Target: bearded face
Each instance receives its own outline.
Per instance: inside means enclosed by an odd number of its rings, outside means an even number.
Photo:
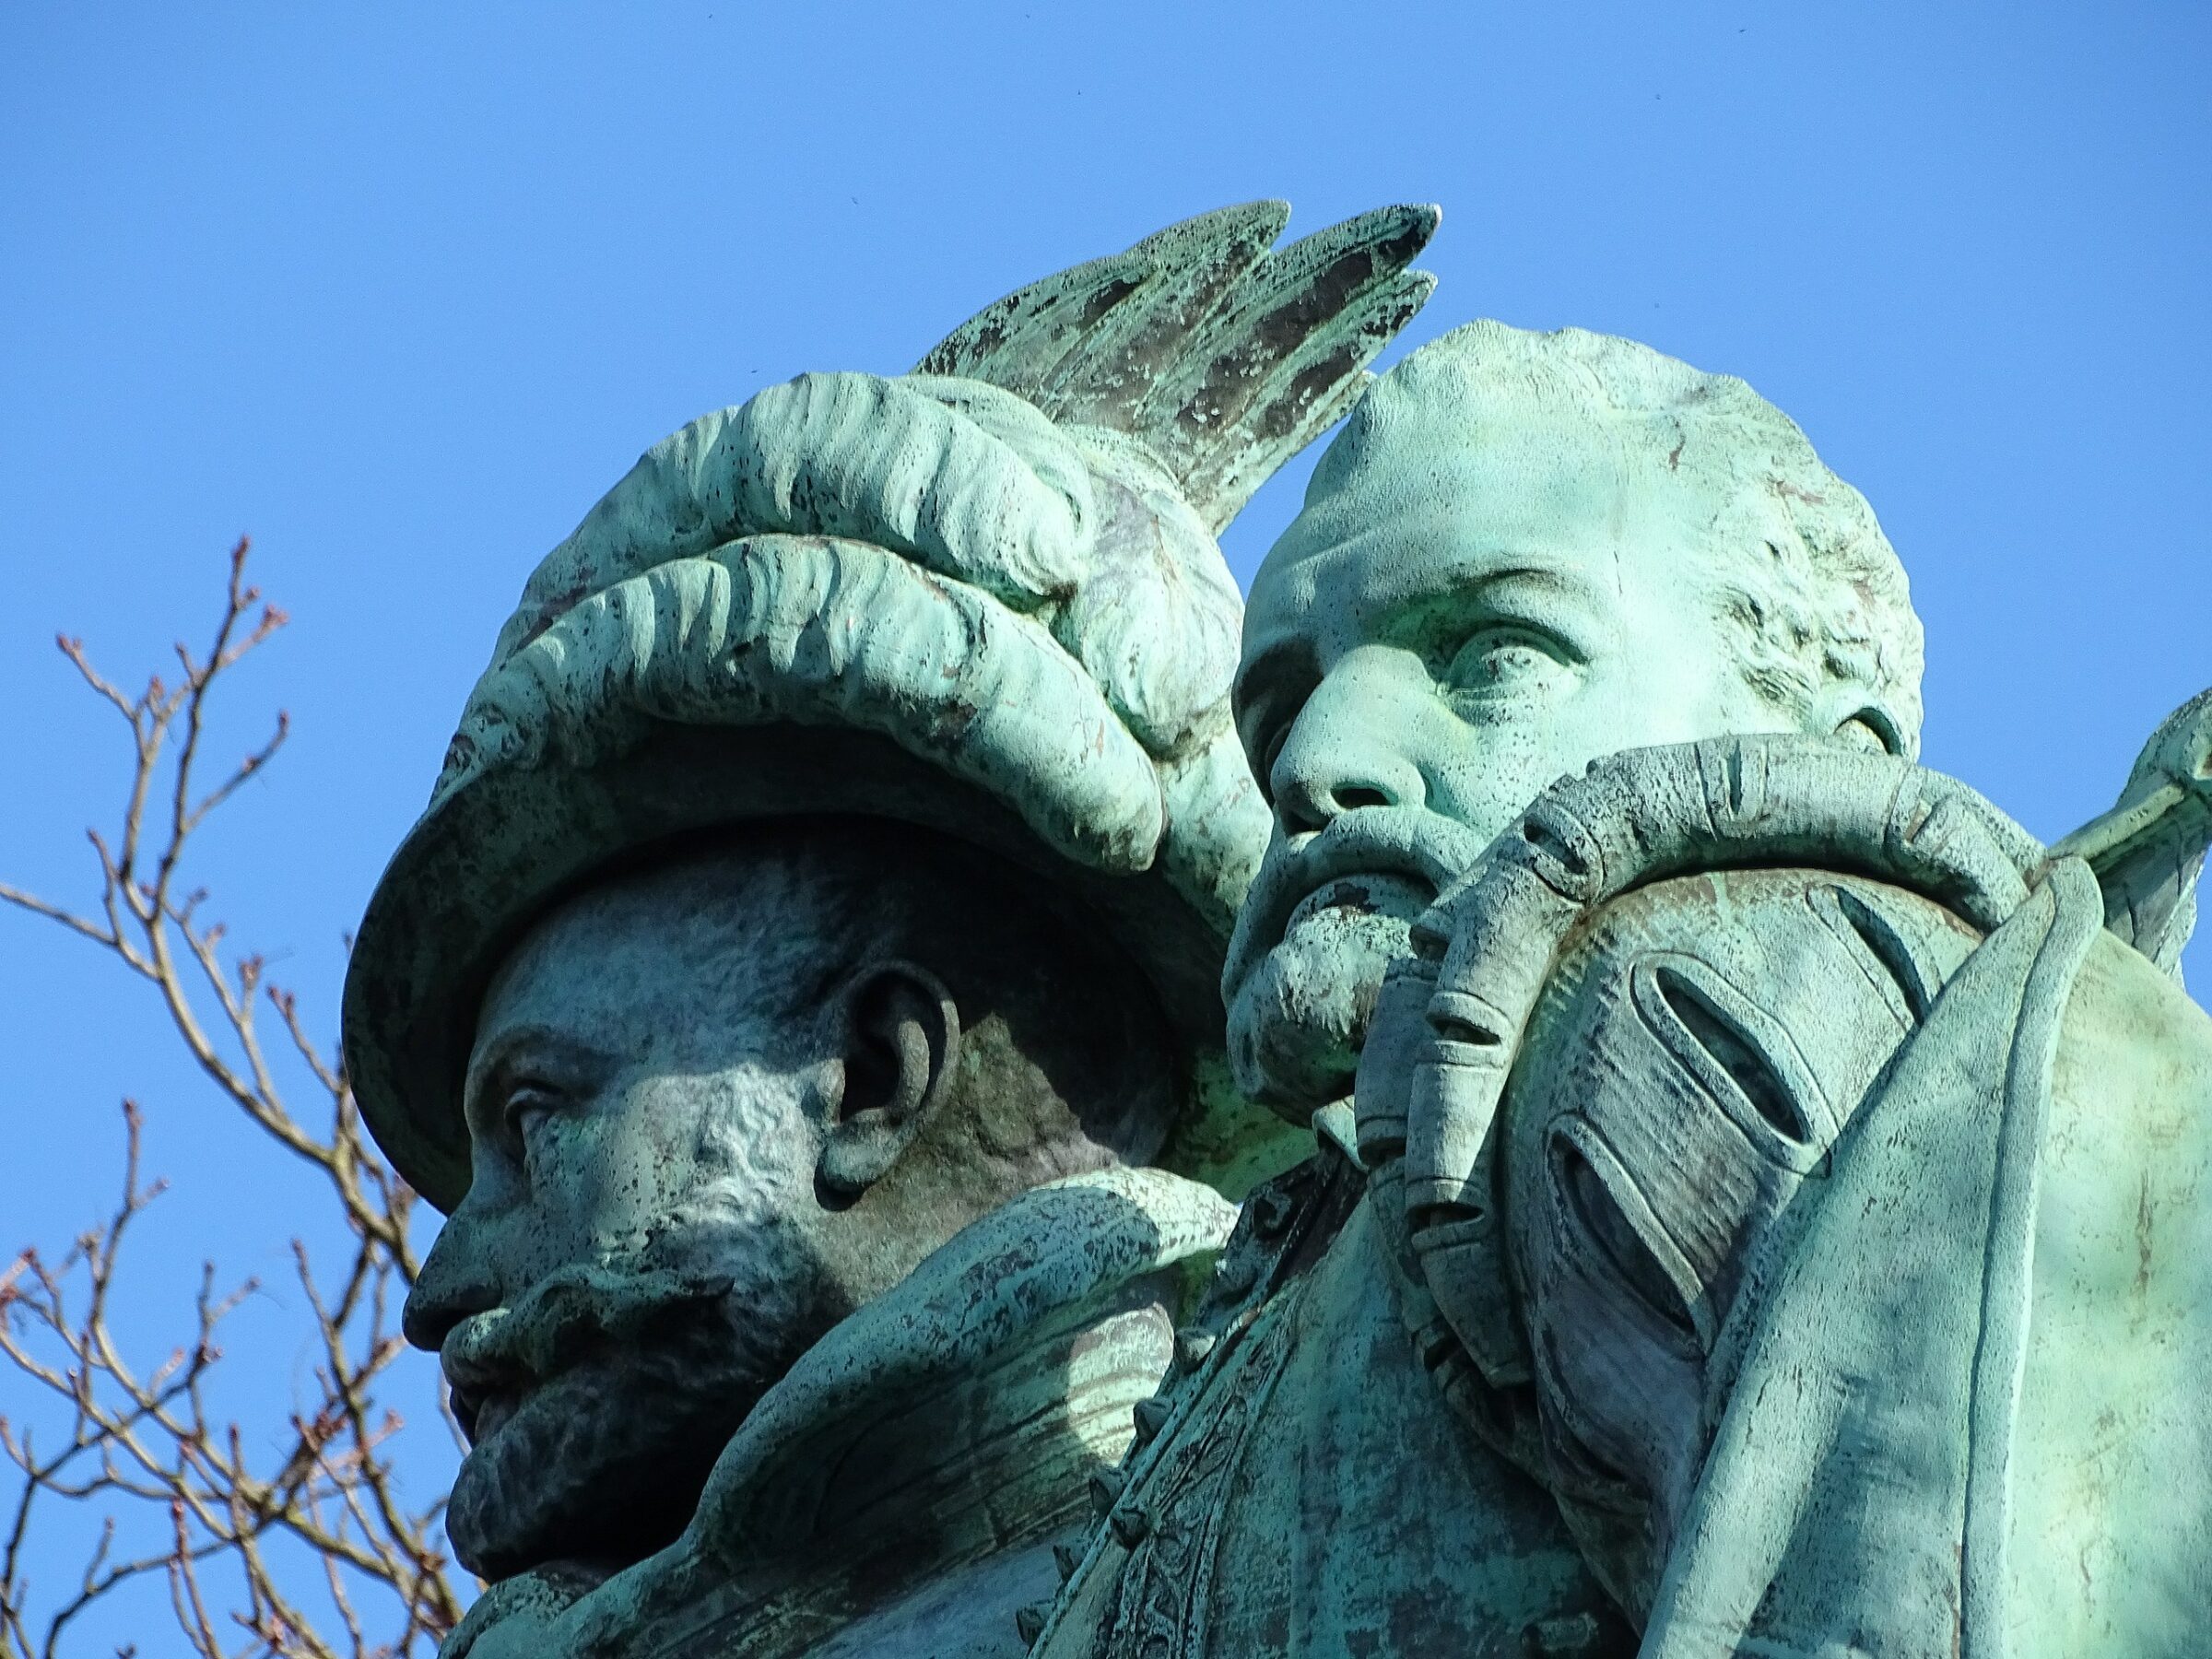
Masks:
[[[637,1561],[680,1535],[722,1452],[759,1403],[842,1317],[894,1287],[962,1228],[1035,1182],[1148,1156],[1162,1142],[1178,1098],[1173,1044],[1143,982],[997,859],[909,828],[843,819],[773,820],[683,849],[587,890],[551,912],[506,959],[481,1005],[461,1098],[472,1150],[472,1182],[426,1261],[405,1313],[408,1340],[439,1353],[470,1449],[450,1500],[449,1532],[460,1559],[490,1579],[560,1563],[600,1571]]]
[[[1385,969],[1406,951],[1411,924],[1480,850],[1483,842],[1462,827],[1427,811],[1374,805],[1342,813],[1319,830],[1277,830],[1234,934],[1226,979],[1231,1056],[1241,1085],[1295,1120],[1349,1091]]]
[[[815,982],[803,888],[771,873],[738,905],[702,905],[678,883],[629,883],[594,891],[552,915],[510,959],[485,1003],[465,1092],[474,1150],[472,1187],[434,1248],[406,1312],[410,1338],[440,1351],[456,1417],[472,1445],[452,1494],[448,1529],[460,1560],[493,1579],[558,1558],[623,1564],[673,1540],[689,1515],[717,1453],[760,1395],[842,1312],[821,1267],[813,1186],[824,1067],[813,1014],[791,1006],[790,987]]]
[[[1275,811],[1275,834],[1232,942],[1224,982],[1240,1085],[1297,1120],[1348,1091],[1385,965],[1407,947],[1411,921],[1553,782],[1619,750],[1730,734],[1828,728],[1826,714],[1762,690],[1720,589],[1759,571],[1712,544],[1713,492],[1578,417],[1553,413],[1470,445],[1476,415],[1449,385],[1370,395],[1383,406],[1341,459],[1332,450],[1304,512],[1265,559],[1252,587],[1235,698],[1240,735]]]

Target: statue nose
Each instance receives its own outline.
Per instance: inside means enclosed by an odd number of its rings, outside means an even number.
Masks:
[[[1402,758],[1389,754],[1333,752],[1325,740],[1299,747],[1295,736],[1277,761],[1270,780],[1277,813],[1286,830],[1292,832],[1319,830],[1342,816],[1359,808],[1382,806],[1418,807],[1427,805],[1427,792],[1419,771]]]
[[[1354,810],[1377,806],[1422,808],[1430,803],[1426,774],[1415,759],[1432,737],[1424,716],[1428,681],[1418,658],[1394,649],[1369,646],[1354,652],[1332,666],[1300,709],[1266,767],[1266,780],[1282,829],[1290,834],[1318,830]]]
[[[465,1217],[457,1211],[439,1236],[402,1308],[402,1333],[410,1345],[429,1352],[438,1352],[449,1332],[469,1316],[499,1307],[502,1299],[500,1287]]]

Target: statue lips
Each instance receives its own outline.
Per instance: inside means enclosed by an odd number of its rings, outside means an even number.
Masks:
[[[1377,877],[1398,888],[1412,883],[1424,904],[1471,866],[1486,844],[1485,839],[1453,820],[1419,807],[1370,806],[1345,812],[1292,851],[1279,841],[1268,852],[1240,916],[1223,983],[1239,985],[1286,936],[1293,923],[1336,904],[1360,901],[1368,896],[1358,887],[1358,877]]]
[[[1403,915],[1408,921],[1433,901],[1437,893],[1436,884],[1425,877],[1365,870],[1327,879],[1293,908],[1284,930],[1286,936],[1325,911],[1341,908]]]
[[[472,1447],[492,1437],[519,1408],[527,1395],[526,1391],[500,1391],[478,1394],[455,1386],[451,1394],[453,1415]]]
[[[481,1446],[512,1418],[543,1381],[522,1363],[508,1328],[513,1311],[503,1308],[475,1315],[455,1327],[440,1348],[441,1368],[447,1379],[453,1418],[472,1448]]]

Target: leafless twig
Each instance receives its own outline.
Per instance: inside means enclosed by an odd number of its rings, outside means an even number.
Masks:
[[[390,1453],[401,1419],[378,1401],[379,1385],[404,1347],[389,1319],[418,1270],[407,1230],[414,1196],[368,1139],[338,1061],[310,1038],[291,992],[268,982],[261,956],[223,957],[223,927],[200,919],[206,895],[182,887],[187,843],[214,812],[277,753],[288,732],[281,712],[268,740],[211,782],[205,774],[206,712],[214,686],[286,623],[246,581],[247,541],[232,549],[222,616],[204,655],[178,644],[179,678],[154,676],[133,696],[94,668],[81,641],[63,635],[59,647],[88,685],[126,722],[132,747],[130,782],[119,825],[89,833],[101,880],[97,904],[80,912],[0,883],[0,902],[44,917],[100,946],[152,989],[176,1033],[219,1096],[317,1175],[344,1218],[351,1244],[336,1272],[319,1272],[296,1240],[293,1265],[319,1338],[316,1400],[291,1418],[274,1466],[259,1468],[245,1450],[272,1437],[213,1417],[206,1396],[222,1321],[254,1287],[218,1292],[214,1267],[205,1270],[188,1340],[150,1369],[127,1359],[110,1321],[111,1300],[130,1228],[163,1190],[141,1172],[141,1109],[126,1101],[124,1181],[116,1206],[54,1261],[29,1249],[0,1274],[0,1356],[51,1407],[38,1426],[0,1418],[0,1455],[18,1474],[13,1508],[0,1508],[0,1659],[54,1659],[74,1621],[101,1599],[137,1579],[164,1579],[178,1630],[201,1659],[395,1659],[429,1650],[461,1615],[462,1594],[437,1540],[441,1504],[410,1510],[400,1492]],[[92,1505],[101,1515],[100,1536],[76,1583],[32,1601],[27,1566],[39,1524],[55,1504]],[[279,1088],[279,1069],[303,1074],[317,1104],[303,1116]],[[130,1520],[148,1512],[159,1522],[151,1548],[119,1549]],[[282,1033],[272,1056],[259,1018],[265,1003]],[[229,1606],[206,1575],[220,1568],[238,1587]],[[292,1562],[313,1560],[311,1612]]]

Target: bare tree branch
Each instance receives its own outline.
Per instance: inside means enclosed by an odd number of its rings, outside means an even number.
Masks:
[[[130,1229],[164,1189],[142,1176],[142,1111],[126,1101],[124,1183],[116,1206],[53,1264],[31,1248],[0,1273],[0,1356],[48,1405],[41,1425],[0,1419],[0,1459],[17,1474],[13,1504],[0,1509],[0,1659],[53,1659],[79,1617],[126,1584],[159,1576],[179,1634],[204,1659],[394,1659],[429,1650],[461,1617],[465,1598],[437,1538],[443,1500],[414,1510],[403,1499],[391,1457],[403,1420],[378,1399],[381,1383],[405,1347],[390,1318],[418,1270],[407,1230],[415,1197],[369,1141],[337,1058],[312,1040],[291,991],[269,982],[260,955],[225,956],[223,926],[199,919],[206,893],[181,888],[191,837],[282,748],[289,722],[279,712],[272,736],[209,784],[203,780],[209,698],[218,682],[286,624],[245,578],[248,542],[231,550],[222,613],[205,654],[176,647],[181,679],[153,676],[135,697],[95,668],[80,639],[59,637],[63,655],[128,727],[131,771],[119,824],[88,832],[100,879],[97,903],[83,911],[2,884],[0,901],[96,943],[152,989],[173,1030],[222,1100],[320,1177],[353,1240],[337,1274],[319,1274],[304,1243],[294,1241],[294,1267],[319,1346],[313,1399],[293,1415],[274,1463],[260,1466],[245,1449],[271,1437],[211,1413],[206,1384],[220,1359],[219,1326],[255,1286],[221,1292],[210,1264],[193,1304],[191,1338],[143,1371],[127,1357],[109,1317]],[[64,1503],[97,1511],[99,1536],[75,1583],[34,1605],[28,1566],[40,1530]],[[278,1078],[280,1059],[323,1103],[305,1118],[294,1111]],[[133,1516],[151,1516],[156,1547],[123,1548]],[[274,1056],[256,1021],[265,998],[283,1030]],[[228,1608],[207,1572],[218,1567],[235,1586]],[[363,1632],[372,1624],[399,1633],[374,1643]]]

